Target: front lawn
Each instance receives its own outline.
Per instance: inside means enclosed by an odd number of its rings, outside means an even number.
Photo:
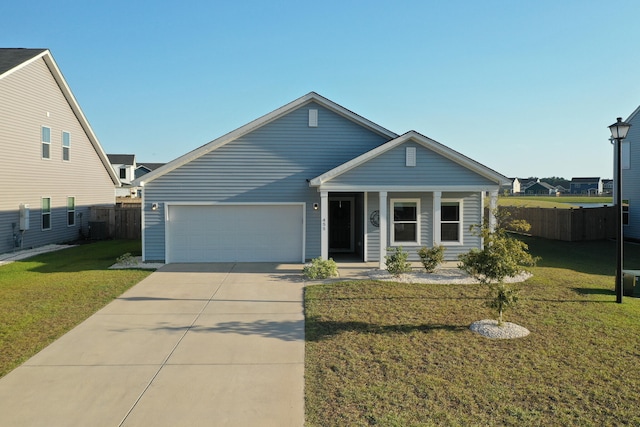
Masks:
[[[121,240],[94,243],[39,255],[0,267],[0,377],[4,375],[98,310],[148,275],[151,271],[135,270],[108,270],[118,257],[126,253],[140,254],[140,241]]]
[[[525,302],[514,311],[506,313],[506,320],[522,325],[532,331],[528,337],[512,340],[492,340],[468,331],[472,322],[494,316],[485,306],[486,292],[481,285],[416,285],[367,281],[308,286],[305,293],[306,327],[306,416],[308,426],[397,426],[466,425],[477,426],[528,425],[565,426],[640,425],[640,299],[625,297],[623,304],[616,304],[614,292],[615,242],[560,242],[527,237],[532,254],[544,258],[533,270],[535,276],[522,285]],[[640,245],[627,245],[625,269],[640,269]]]

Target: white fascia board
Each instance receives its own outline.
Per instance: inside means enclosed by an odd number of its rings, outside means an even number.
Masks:
[[[148,183],[167,173],[172,171],[212,151],[277,119],[302,106],[311,102],[316,102],[324,107],[333,111],[368,128],[377,133],[389,138],[396,138],[396,134],[360,116],[321,96],[314,92],[311,92],[297,99],[214,140],[194,150],[139,178],[139,180]],[[138,179],[133,185],[139,185]]]
[[[493,191],[499,190],[499,185],[453,185],[449,186],[445,185],[418,185],[414,186],[398,185],[364,185],[360,186],[354,185],[332,185],[328,183],[317,187],[318,192],[324,191],[335,192],[371,192],[375,193],[380,192],[432,192],[436,191],[445,192],[470,192]]]
[[[0,74],[0,79],[1,79],[25,67],[38,60],[44,56],[48,54],[50,55],[50,54],[49,50],[44,50],[44,51],[37,55],[4,72],[3,74]]]
[[[75,115],[89,139],[98,156],[114,184],[119,187],[120,181],[109,161],[108,158],[91,127],[86,117],[80,107],[57,64],[48,49],[42,54],[37,56],[37,58],[42,57],[53,76]]]
[[[638,106],[634,111],[625,121],[625,122],[630,123],[640,111],[640,106]]]

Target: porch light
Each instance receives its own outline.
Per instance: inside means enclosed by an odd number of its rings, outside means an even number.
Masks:
[[[623,248],[624,244],[622,198],[622,186],[621,143],[626,137],[631,125],[622,121],[622,118],[618,117],[617,122],[609,126],[613,140],[615,140],[616,148],[616,177],[615,181],[616,195],[615,200],[617,224],[617,259],[615,285],[616,299],[616,303],[622,303],[623,295],[623,286],[622,281],[623,277]]]

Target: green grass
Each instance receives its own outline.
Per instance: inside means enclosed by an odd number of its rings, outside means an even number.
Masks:
[[[578,204],[582,203],[587,204],[599,203],[604,204],[612,204],[612,197],[594,196],[590,197],[582,196],[564,196],[560,197],[542,196],[510,196],[506,197],[498,197],[498,206],[534,207],[547,208],[561,208],[568,209],[574,207],[573,204]],[[488,199],[484,205],[489,206],[489,202]]]
[[[40,255],[0,267],[0,377],[4,375],[111,301],[151,272],[140,270],[108,270],[118,257],[128,252],[140,254],[140,241],[108,241],[83,245]]]
[[[388,283],[365,281],[308,286],[305,293],[306,327],[306,413],[308,426],[474,426],[533,425],[558,426],[640,425],[640,299],[625,297],[623,304],[616,304],[614,292],[615,242],[593,242],[575,243],[526,238],[532,253],[543,258],[533,270],[535,276],[520,286],[525,301],[513,311],[506,313],[506,320],[526,327],[532,332],[528,337],[512,340],[492,340],[471,332],[468,328],[472,322],[494,316],[485,305],[487,291],[480,285],[435,285]],[[626,269],[640,268],[640,246],[627,244]]]

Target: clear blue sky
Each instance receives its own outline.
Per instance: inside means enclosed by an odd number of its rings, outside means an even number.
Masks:
[[[107,153],[134,153],[139,162],[167,162],[305,94],[312,90],[398,134],[414,129],[508,176],[589,176],[612,177],[612,151],[607,127],[619,116],[627,118],[640,103],[638,80],[640,58],[635,49],[640,36],[640,1],[547,0],[335,1],[206,1],[86,0],[34,1],[5,1],[0,7],[0,46],[7,47],[49,48]]]

